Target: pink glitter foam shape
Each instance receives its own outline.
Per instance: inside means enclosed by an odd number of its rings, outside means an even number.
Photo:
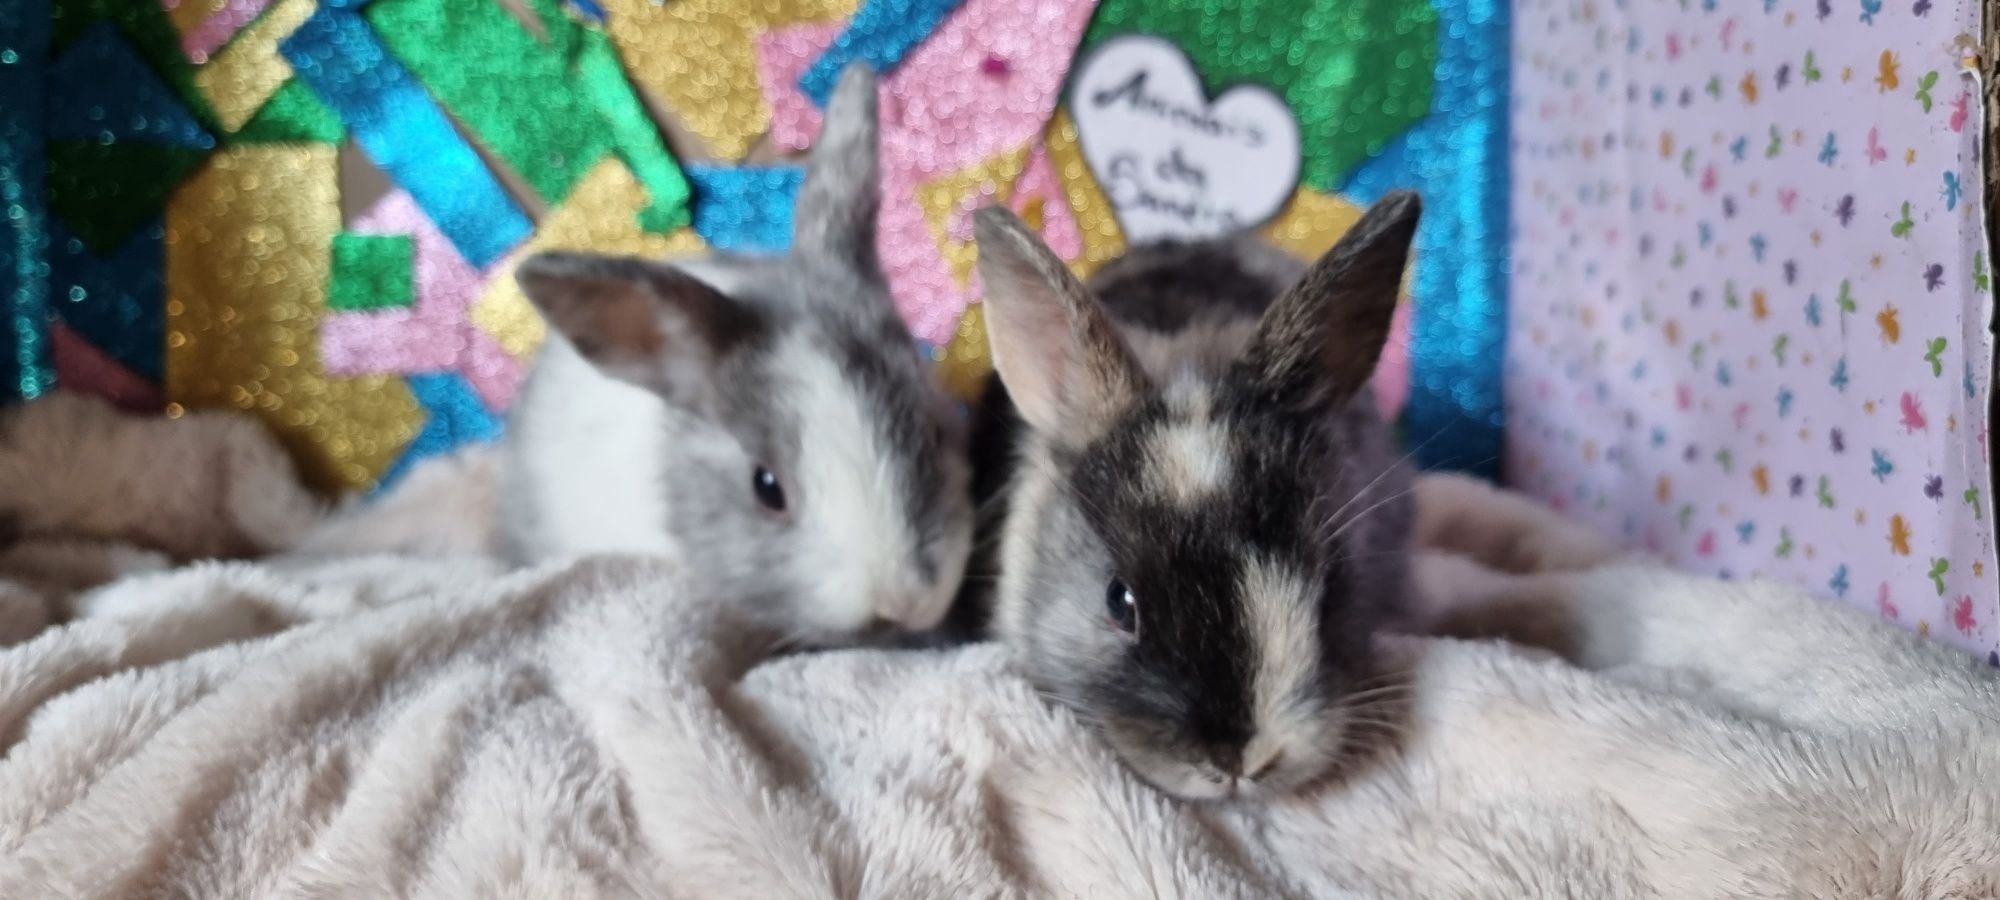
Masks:
[[[883,204],[879,226],[879,251],[892,292],[917,338],[936,344],[948,340],[972,294],[955,280],[914,197],[919,184],[1034,143],[1052,113],[1072,56],[1095,7],[1095,0],[967,0],[881,82]],[[796,89],[797,78],[832,40],[832,28],[773,31],[759,39],[760,76],[773,112],[773,140],[784,148],[804,149],[819,129],[819,110]]]
[[[240,30],[251,22],[270,4],[272,0],[230,0],[225,6],[212,12],[182,35],[181,45],[184,54],[191,63],[198,65],[206,63],[211,56],[220,49]],[[162,0],[162,6],[170,11],[181,3],[204,1],[197,0]]]
[[[454,370],[463,375],[490,411],[501,412],[508,407],[525,373],[522,366],[470,320],[470,306],[489,277],[466,261],[406,192],[395,189],[355,222],[354,231],[373,234],[408,234],[413,237],[415,304],[405,309],[342,312],[328,315],[321,325],[321,351],[327,371],[338,374],[411,373]]]
[[[771,109],[771,139],[780,149],[804,150],[821,126],[821,112],[798,88],[798,79],[847,27],[844,23],[816,23],[772,29],[760,34],[755,41],[760,84]]]
[[[1042,202],[1040,233],[1052,251],[1065,260],[1074,260],[1081,256],[1084,250],[1081,228],[1076,220],[1061,179],[1048,155],[1045,145],[1037,144],[1013,189],[1009,205],[1015,212],[1025,214],[1031,201],[1038,199]]]

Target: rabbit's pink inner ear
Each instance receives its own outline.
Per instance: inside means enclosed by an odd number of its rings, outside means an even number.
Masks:
[[[990,207],[976,213],[978,261],[990,348],[996,370],[1024,419],[1040,433],[1060,441],[1086,440],[1130,405],[1143,379],[1129,350],[1102,308],[1070,271],[1018,218],[1004,208]]]
[[[1406,294],[1398,303],[1391,325],[1390,335],[1371,381],[1380,411],[1385,420],[1394,421],[1402,412],[1410,391],[1409,345],[1414,303]]]
[[[517,282],[554,331],[566,338],[578,354],[609,376],[655,391],[669,402],[706,410],[716,366],[729,349],[759,331],[756,317],[702,280],[676,267],[630,258],[550,251],[524,259],[516,273]]]
[[[561,274],[524,270],[520,276],[521,286],[542,313],[550,327],[568,339],[581,355],[613,375],[639,381],[639,369],[646,368],[666,349],[667,337],[662,326],[660,305],[644,281],[577,273]]]

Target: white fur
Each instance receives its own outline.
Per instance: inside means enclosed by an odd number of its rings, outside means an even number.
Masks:
[[[1144,473],[1151,490],[1180,505],[1191,506],[1227,487],[1229,462],[1229,438],[1224,430],[1212,422],[1170,420],[1160,425],[1148,439],[1148,471]]]
[[[1329,733],[1323,710],[1316,705],[1301,707],[1301,697],[1314,674],[1319,645],[1316,616],[1311,613],[1320,594],[1309,577],[1281,563],[1270,559],[1253,559],[1246,568],[1238,594],[1244,603],[1252,635],[1250,646],[1258,648],[1252,679],[1253,736],[1244,749],[1243,772],[1247,779],[1277,758],[1286,769],[1330,755],[1326,742],[1338,740],[1338,713]]]
[[[673,549],[663,488],[670,417],[681,416],[652,392],[606,375],[578,353],[563,335],[550,333],[510,414],[502,468],[509,483],[501,496],[532,506],[532,515],[520,509],[502,511],[524,530],[517,537],[532,548],[535,559],[550,559],[602,553],[664,554]],[[741,279],[727,268],[697,257],[669,261],[672,265],[724,294],[742,288]]]
[[[549,336],[511,414],[504,452],[509,453],[510,490],[521,490],[535,514],[510,513],[523,529],[523,539],[543,558],[617,552],[666,554],[672,547],[663,491],[669,409],[655,394],[603,374],[557,334]]]
[[[908,489],[900,486],[865,397],[857,395],[826,354],[806,344],[810,336],[799,334],[778,348],[779,367],[795,381],[789,395],[799,397],[802,472],[797,473],[794,503],[801,521],[802,551],[792,562],[798,569],[797,583],[816,585],[821,596],[804,611],[825,617],[814,625],[831,630],[849,628],[876,615],[912,629],[930,628],[945,615],[955,585],[945,583],[932,590],[917,578],[913,562],[917,542],[902,498]]]

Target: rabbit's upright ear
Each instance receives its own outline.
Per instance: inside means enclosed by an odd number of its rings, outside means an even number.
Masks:
[[[1008,209],[990,206],[975,213],[978,270],[983,287],[986,320],[994,366],[1023,418],[1040,433],[1060,444],[1089,440],[1132,404],[1144,382],[1144,375],[1103,307],[1058,257]]]
[[[877,82],[874,71],[858,61],[845,69],[827,106],[820,134],[812,146],[805,178],[794,209],[794,250],[844,262],[870,272],[879,271],[875,246],[877,213],[881,199],[878,165]]]
[[[567,339],[585,359],[610,376],[654,391],[673,404],[703,409],[712,395],[717,362],[756,328],[755,314],[724,294],[676,267],[632,258],[568,252],[543,252],[525,259],[516,270],[516,280],[552,329]]]
[[[1346,402],[1368,384],[1387,342],[1403,276],[1420,215],[1419,195],[1405,191],[1385,195],[1264,314],[1256,338],[1242,363],[1250,379],[1277,402],[1300,409],[1321,409]]]

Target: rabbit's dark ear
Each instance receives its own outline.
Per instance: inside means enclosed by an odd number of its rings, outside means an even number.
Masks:
[[[879,271],[875,246],[880,186],[878,168],[877,81],[874,71],[860,61],[846,67],[828,104],[819,136],[815,139],[794,212],[794,249],[840,261],[870,272]]]
[[[992,358],[997,371],[1023,418],[1040,433],[1059,442],[1085,440],[1130,405],[1143,383],[1143,375],[1104,309],[1060,259],[1008,209],[990,206],[975,213],[978,260]]]
[[[653,390],[678,405],[701,408],[711,394],[716,363],[756,326],[753,314],[725,295],[676,267],[631,258],[567,252],[542,252],[521,262],[514,277],[552,329],[567,338],[580,354],[607,375]]]
[[[1279,402],[1299,408],[1316,409],[1347,402],[1369,382],[1386,344],[1420,213],[1419,195],[1404,191],[1385,195],[1263,315],[1255,341],[1243,362],[1251,378]]]

